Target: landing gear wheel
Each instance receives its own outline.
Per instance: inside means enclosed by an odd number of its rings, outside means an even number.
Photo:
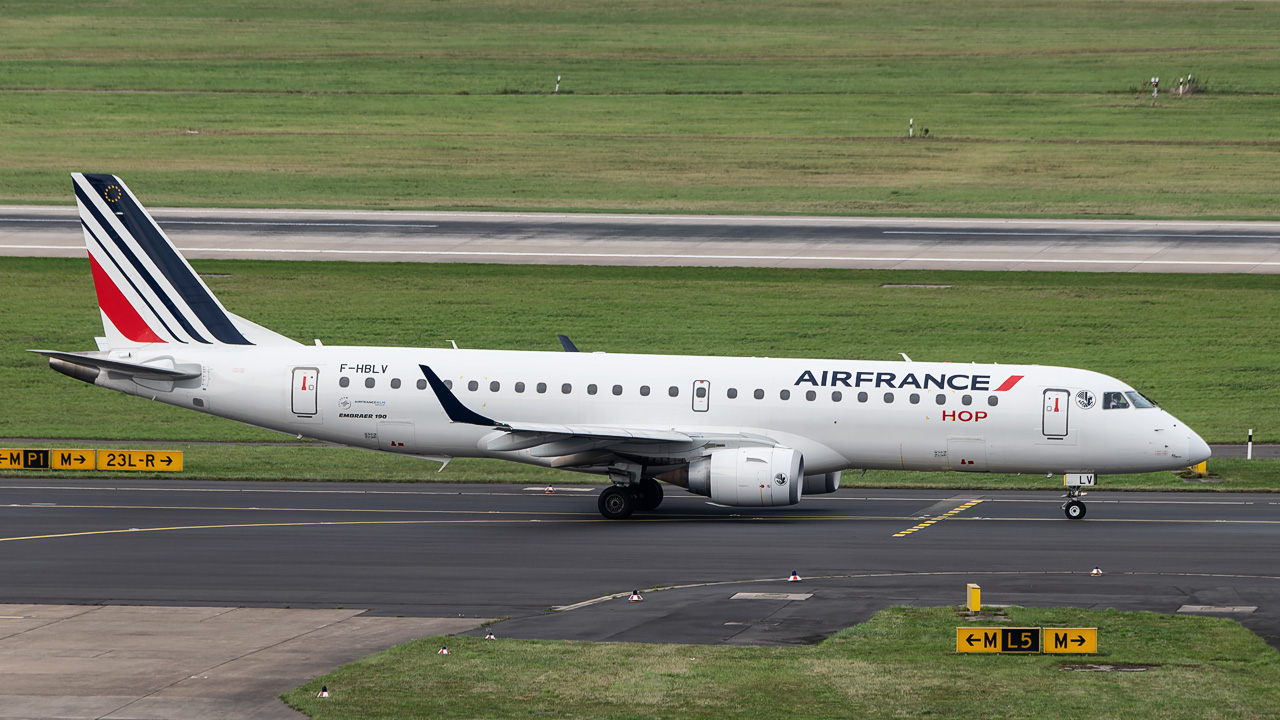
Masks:
[[[661,485],[655,480],[651,478],[644,478],[638,484],[631,486],[636,500],[636,510],[649,511],[657,509],[663,500],[663,491]]]
[[[1085,504],[1077,500],[1073,500],[1066,503],[1063,507],[1067,518],[1073,520],[1078,520],[1084,518],[1086,511]]]
[[[598,509],[606,519],[624,519],[632,515],[637,505],[636,498],[630,490],[615,485],[607,488],[600,494],[598,501]]]

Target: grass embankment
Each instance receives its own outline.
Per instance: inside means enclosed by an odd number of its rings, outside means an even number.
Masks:
[[[855,718],[859,717],[1271,718],[1280,702],[1280,655],[1235,622],[1226,619],[1070,609],[1008,608],[1006,622],[967,621],[958,608],[898,608],[888,609],[816,646],[778,648],[496,640],[459,637],[422,639],[347,665],[284,695],[285,702],[315,718],[445,718],[554,716],[564,718],[774,718]],[[1098,627],[1099,655],[980,656],[955,654],[955,626]],[[1153,666],[1142,672],[1070,672],[1067,668],[1089,663]],[[333,695],[325,700],[314,697],[324,684]],[[446,642],[452,654],[435,653]]]
[[[1265,420],[1280,402],[1280,357],[1271,351],[1280,301],[1271,277],[899,271],[553,267],[246,261],[196,261],[199,271],[222,275],[205,280],[229,309],[305,342],[318,337],[328,344],[376,344],[444,347],[451,338],[464,347],[558,351],[555,333],[566,332],[587,351],[886,359],[905,351],[915,359],[1084,366],[1121,378],[1148,393],[1211,442],[1240,441],[1251,426],[1259,443],[1280,441],[1280,429]],[[278,442],[290,437],[92,387],[50,371],[43,359],[23,351],[28,348],[87,350],[101,330],[90,274],[84,260],[4,258],[0,262],[0,383],[7,409],[0,417],[0,437],[74,438],[126,438],[183,441]],[[266,479],[480,480],[495,476],[519,482],[566,482],[579,477],[498,463],[474,464],[460,461],[438,475],[434,463],[327,447],[188,447],[187,476]],[[1042,487],[1041,478],[874,472],[848,482],[880,486]],[[1264,463],[1214,461],[1213,469],[1230,481],[1196,489],[1259,489],[1274,484]],[[1186,487],[1170,474],[1108,480],[1107,487]],[[884,288],[884,283],[952,285],[948,288]]]
[[[411,2],[205,5],[161,0],[119,6],[97,2],[9,2],[0,24],[0,138],[0,202],[66,202],[69,170],[114,171],[154,205],[561,209],[707,212],[1280,218],[1280,126],[1280,6],[1273,3],[1102,3],[1080,0],[1033,6],[1015,0],[815,3],[782,7],[770,2],[634,2],[603,7],[598,2]],[[1136,101],[1141,81],[1160,76],[1162,102]],[[1177,78],[1190,73],[1208,92],[1175,99]],[[906,140],[908,119],[930,137]]]

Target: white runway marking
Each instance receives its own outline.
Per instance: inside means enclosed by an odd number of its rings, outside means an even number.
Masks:
[[[955,264],[983,264],[1000,263],[1050,265],[1054,264],[1104,266],[1245,267],[1280,267],[1280,261],[1232,260],[1088,259],[1072,258],[1023,258],[892,256],[846,256],[834,255],[818,256],[787,254],[761,255],[650,253],[524,252],[494,251],[370,250],[335,249],[182,247],[181,251],[221,253],[354,256],[469,257],[525,259],[586,259],[639,260],[643,259],[721,261],[871,262],[884,263],[921,262]],[[0,245],[0,250],[25,249],[81,251],[84,246]]]

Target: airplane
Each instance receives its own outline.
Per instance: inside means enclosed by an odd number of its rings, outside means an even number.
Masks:
[[[606,477],[611,481],[597,498],[603,517],[620,519],[659,508],[665,482],[725,506],[759,507],[795,505],[803,496],[834,493],[846,469],[1062,474],[1067,491],[1062,507],[1068,520],[1084,518],[1083,488],[1095,486],[1098,475],[1177,470],[1209,459],[1211,450],[1199,435],[1129,385],[1105,374],[1065,367],[899,361],[682,356],[582,352],[565,336],[561,352],[306,345],[227,311],[130,190],[114,175],[73,173],[72,178],[104,330],[95,352],[40,351],[53,370],[94,385],[269,429],[333,443],[448,462],[455,457],[494,458]]]

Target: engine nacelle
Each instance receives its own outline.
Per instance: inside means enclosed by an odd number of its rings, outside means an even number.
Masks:
[[[839,488],[841,475],[840,471],[814,475],[806,475],[804,478],[803,489],[803,493],[807,495],[825,494],[834,492]]]
[[[688,468],[688,489],[692,492],[709,497],[716,503],[735,506],[768,506],[791,505],[799,502],[803,489],[803,459],[801,453],[793,449],[780,447],[764,448],[751,447],[713,451],[710,456],[693,461]]]

